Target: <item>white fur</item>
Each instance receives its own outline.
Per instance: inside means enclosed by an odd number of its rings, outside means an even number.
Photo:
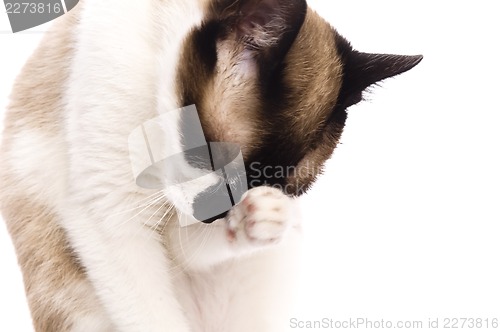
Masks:
[[[200,19],[191,15],[198,5],[194,2],[189,2],[194,8],[179,5],[180,1],[174,2],[176,8],[158,6],[156,1],[132,1],[113,0],[109,1],[88,1],[84,9],[78,33],[77,51],[73,64],[68,95],[67,139],[70,147],[70,174],[69,199],[63,225],[87,269],[89,277],[116,327],[121,331],[189,331],[188,323],[175,294],[169,272],[169,263],[160,239],[142,224],[146,223],[134,217],[134,212],[110,215],[127,209],[126,202],[134,205],[134,196],[142,198],[133,185],[127,153],[127,138],[134,128],[157,115],[155,107],[160,73],[157,68],[174,68],[180,48],[180,42],[185,33]],[[163,49],[168,49],[172,52],[161,57]],[[130,184],[116,189],[112,184]],[[172,100],[170,105],[177,106],[176,101]],[[169,62],[162,66],[162,61]]]
[[[128,155],[128,136],[136,127],[168,110],[179,107],[174,87],[175,70],[182,41],[192,27],[200,23],[202,14],[197,1],[173,0],[158,1],[114,0],[87,0],[77,32],[76,54],[73,60],[67,95],[66,133],[68,168],[66,197],[59,212],[63,217],[62,225],[84,266],[109,319],[119,331],[225,332],[276,332],[285,329],[291,291],[288,283],[295,275],[297,244],[300,236],[290,212],[293,207],[289,198],[275,191],[253,190],[241,204],[232,211],[229,222],[220,220],[212,226],[198,224],[182,228],[166,214],[169,208],[158,203],[163,194],[154,195],[135,186]],[[82,317],[82,322],[74,327],[75,331],[82,330],[82,325],[107,326],[100,315]],[[166,130],[173,135],[164,138],[172,144],[179,144],[177,123],[167,123]],[[160,226],[167,224],[167,244],[149,225]],[[253,220],[252,227],[245,227],[247,220]],[[247,209],[250,199],[255,209]],[[273,246],[268,245],[272,240],[280,243]]]
[[[65,140],[59,135],[50,134],[33,129],[25,132],[14,139],[8,152],[9,158],[6,158],[11,170],[15,173],[22,183],[20,187],[27,189],[29,194],[34,195],[38,201],[47,205],[52,208],[58,208],[57,204],[63,200],[64,196],[66,183],[65,184],[67,165],[66,156],[64,152],[66,149]],[[44,192],[43,196],[38,194]]]

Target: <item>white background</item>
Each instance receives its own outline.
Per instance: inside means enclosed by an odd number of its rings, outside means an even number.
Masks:
[[[500,52],[497,46],[500,25],[496,1],[329,1],[309,0],[310,5],[326,18],[360,50],[379,53],[424,54],[426,58],[416,69],[400,77],[387,81],[368,95],[369,101],[351,108],[345,134],[325,173],[303,201],[306,236],[300,300],[295,315],[300,320],[367,318],[373,320],[424,320],[449,317],[500,318],[500,230],[500,109],[499,100]],[[21,278],[9,238],[2,223],[0,232],[0,331],[30,331],[30,320],[24,298]],[[39,40],[45,27],[14,35],[10,33],[6,13],[0,15],[0,111],[4,110],[13,80]]]

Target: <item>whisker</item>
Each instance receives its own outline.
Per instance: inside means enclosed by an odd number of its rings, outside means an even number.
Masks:
[[[174,215],[173,212],[163,224],[161,227],[161,229],[159,232],[159,234],[163,236],[165,232],[167,226],[170,221]],[[166,216],[175,208],[173,204],[171,204],[168,209],[166,213],[162,217],[162,219]]]
[[[156,222],[154,227],[153,230],[158,233],[158,234],[163,235],[163,231],[165,228],[167,223],[171,220],[172,216],[171,214],[168,219],[164,222],[165,217],[172,211],[173,207],[173,205],[169,203],[167,203],[167,207],[165,212],[160,219]],[[161,224],[162,226],[162,231],[160,232],[158,232],[158,228]]]
[[[161,209],[169,204],[169,203],[170,202],[166,201],[162,203],[154,213],[152,213],[150,217],[144,222],[143,221],[143,225],[150,227],[149,224],[149,223],[153,218]]]
[[[144,206],[144,208],[134,215],[128,219],[120,223],[120,225],[122,225],[132,220],[137,217],[149,208],[164,198],[164,196],[163,194],[157,198],[154,199],[149,203]],[[141,207],[136,207],[136,208],[129,210],[132,211],[139,209]],[[125,213],[124,211],[123,213],[119,213],[121,214]]]
[[[158,235],[161,236],[161,235],[157,230],[160,225],[165,217],[172,209],[172,204],[167,201],[165,201],[152,215],[148,220],[144,223],[143,224],[149,227],[152,231],[150,237],[151,239],[154,235]],[[166,207],[166,209],[164,213],[161,218],[154,223],[154,225],[150,226],[148,224],[151,219],[164,207]]]
[[[194,235],[187,241],[198,243],[197,249],[193,251],[192,255],[189,258],[186,254],[186,251],[183,245],[183,241],[180,241],[180,250],[185,259],[186,263],[189,264],[197,256],[199,252],[205,249],[204,247],[215,228],[208,225],[197,225],[198,227],[196,232],[190,235]],[[179,263],[178,265],[172,268],[172,273],[180,273],[183,269]],[[190,234],[186,232],[193,232],[185,226],[184,231],[188,234]],[[182,226],[179,229],[179,237],[181,236],[180,232],[182,231]],[[180,269],[177,272],[176,269]]]
[[[140,203],[146,201],[146,203],[139,205],[133,208],[114,213],[108,216],[107,220],[108,219],[115,216],[129,212],[136,210],[142,207],[150,205],[150,202],[155,199],[161,198],[163,196],[163,192],[161,191],[160,191],[153,194],[146,198],[139,201],[138,203]]]

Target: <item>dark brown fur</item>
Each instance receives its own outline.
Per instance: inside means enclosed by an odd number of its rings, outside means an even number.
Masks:
[[[310,187],[339,142],[347,117],[346,108],[362,100],[361,93],[369,86],[383,79],[396,75],[413,67],[420,61],[422,57],[412,57],[364,54],[353,50],[349,43],[313,10],[307,9],[303,20],[287,12],[292,7],[296,12],[304,1],[297,0],[289,1],[267,0],[258,2],[267,12],[245,6],[245,1],[212,1],[207,10],[207,18],[201,28],[194,30],[186,42],[178,73],[178,89],[182,105],[196,104],[198,109],[207,140],[215,142],[233,142],[241,145],[246,164],[249,187],[264,185],[277,186],[289,195],[300,195]],[[260,45],[258,40],[265,22],[270,36],[280,36],[274,45]],[[271,24],[273,16],[283,16],[284,33]],[[268,177],[261,174],[264,168],[271,168],[283,176]]]

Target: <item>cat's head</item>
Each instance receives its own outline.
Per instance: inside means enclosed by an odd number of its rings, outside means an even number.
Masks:
[[[334,28],[308,7],[305,0],[220,0],[208,2],[205,18],[202,25],[191,32],[185,42],[178,69],[177,92],[183,105],[196,104],[207,142],[230,142],[239,144],[243,152],[249,188],[265,185],[276,186],[289,195],[301,195],[311,186],[338,143],[346,121],[347,108],[362,101],[362,92],[373,84],[411,69],[421,61],[422,56],[408,56],[364,53],[356,51]]]

